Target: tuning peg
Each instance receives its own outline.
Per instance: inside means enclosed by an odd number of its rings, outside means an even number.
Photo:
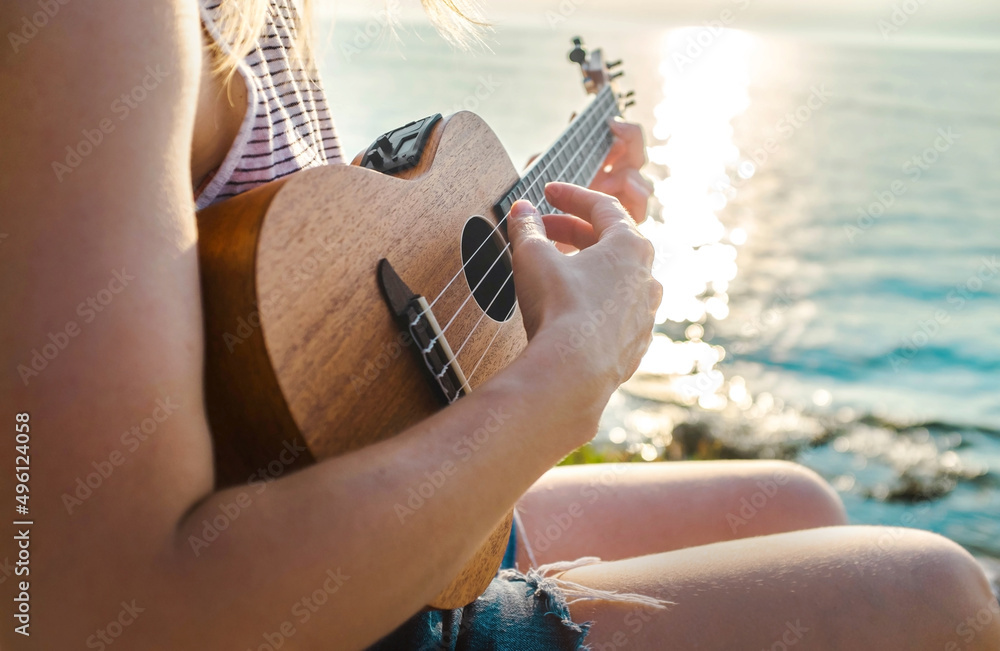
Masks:
[[[618,72],[612,73],[609,75],[609,79],[612,80],[616,79],[624,75],[625,74],[622,70]]]
[[[611,69],[618,66],[622,64],[623,61],[620,59],[615,61],[607,63],[607,69]]]
[[[635,90],[631,90],[625,93],[618,93],[618,98],[621,99],[625,99],[633,97],[635,94]]]
[[[582,47],[582,40],[579,36],[572,39],[574,46],[573,50],[569,54],[570,61],[581,65],[585,62],[587,54],[585,50]]]
[[[623,110],[627,108],[636,104],[635,100],[629,100],[624,104],[623,109]]]

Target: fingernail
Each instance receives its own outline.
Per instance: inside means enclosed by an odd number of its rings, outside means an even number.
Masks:
[[[513,204],[510,213],[511,217],[518,218],[530,215],[537,215],[537,210],[532,203],[526,200],[519,200]]]
[[[550,182],[546,184],[544,189],[546,194],[553,197],[557,195],[561,191],[562,187],[558,182]]]
[[[609,125],[614,132],[620,132],[624,128],[625,122],[621,117],[616,117],[609,120]]]

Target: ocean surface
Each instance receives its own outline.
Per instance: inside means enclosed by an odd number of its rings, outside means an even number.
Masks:
[[[645,125],[657,202],[644,230],[657,247],[656,274],[666,287],[657,337],[637,377],[614,396],[597,443],[635,459],[780,457],[799,460],[827,477],[844,497],[852,522],[908,525],[942,532],[978,554],[1000,558],[1000,155],[1000,48],[886,41],[877,32],[853,37],[749,33],[728,29],[577,24],[538,16],[516,25],[498,25],[485,50],[457,52],[425,26],[404,25],[393,36],[374,12],[369,20],[321,22],[320,60],[342,141],[349,156],[386,130],[432,113],[471,109],[492,125],[518,166],[551,144],[585,100],[577,69],[565,59],[572,36],[579,32],[588,46],[602,46],[609,58],[624,58],[622,90],[635,90],[637,103],[626,115]]]

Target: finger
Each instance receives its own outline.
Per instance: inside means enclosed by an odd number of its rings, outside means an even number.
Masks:
[[[591,225],[597,239],[602,238],[606,232],[612,229],[634,227],[634,223],[617,198],[569,183],[555,182],[545,185],[545,195],[550,204],[558,211],[572,214]]]
[[[569,183],[553,182],[545,185],[545,195],[550,204],[560,210],[574,215],[589,222],[593,226],[595,234],[599,238],[609,229],[632,224],[628,214],[614,197]]]
[[[582,250],[596,243],[597,239],[591,224],[575,216],[569,215],[544,215],[543,220],[548,238],[558,243],[567,244],[578,250]]]
[[[619,197],[621,193],[630,190],[641,196],[649,197],[655,189],[653,183],[646,178],[642,173],[633,168],[620,168],[600,178],[595,178],[589,187],[593,190]]]
[[[655,186],[654,183],[638,170],[629,170],[629,176],[630,180],[639,192],[645,193],[647,196],[652,195],[655,190]]]
[[[647,212],[649,199],[653,191],[653,185],[638,170],[628,168],[618,170],[600,179],[595,179],[590,188],[597,191],[617,197],[636,222],[640,223],[645,220]]]
[[[608,176],[591,184],[590,189],[612,196],[618,199],[631,217],[636,214],[637,207],[641,209],[631,197],[627,195],[626,190],[625,174],[621,172]]]
[[[613,167],[628,151],[628,143],[623,139],[616,135],[601,168],[601,174],[607,167]]]
[[[610,123],[612,133],[626,142],[626,153],[618,160],[618,164],[625,164],[636,169],[643,167],[647,161],[645,143],[642,129],[640,125],[626,122],[620,118],[614,118]]]
[[[591,185],[591,189],[611,195],[618,199],[637,223],[643,222],[647,215],[649,199],[652,194],[653,185],[647,180],[636,169],[621,169],[601,179],[597,180]]]
[[[518,200],[512,207],[507,222],[508,237],[513,252],[529,244],[542,242],[548,245],[552,245],[546,235],[545,226],[537,210],[528,200]]]

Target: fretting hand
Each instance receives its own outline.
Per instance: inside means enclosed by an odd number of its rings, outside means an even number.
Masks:
[[[653,190],[653,185],[639,172],[647,161],[643,132],[641,125],[616,118],[610,123],[615,139],[601,169],[590,185],[590,189],[616,197],[638,224],[645,220],[649,198]]]

